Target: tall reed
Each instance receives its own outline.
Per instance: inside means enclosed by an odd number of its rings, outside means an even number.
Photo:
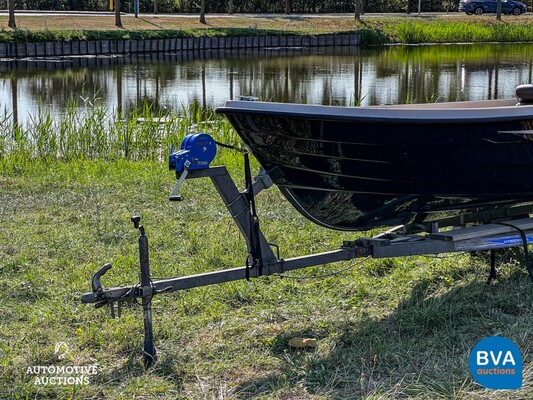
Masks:
[[[514,42],[519,41],[524,42],[533,41],[533,31],[532,26],[527,24],[489,23],[484,24],[459,21],[406,21],[397,24],[390,29],[391,42],[412,44],[421,43],[456,43],[461,42],[465,43],[480,42]]]
[[[236,144],[239,140],[226,119],[217,115],[211,110],[204,110],[196,104],[184,106],[176,113],[164,113],[147,104],[142,109],[135,109],[128,113],[109,109],[102,105],[72,102],[60,119],[56,119],[41,108],[27,122],[20,124],[13,123],[12,116],[6,112],[0,118],[0,168],[4,171],[22,169],[26,163],[45,163],[59,160],[70,161],[80,159],[107,160],[125,159],[132,160],[166,160],[169,147],[178,145],[186,134],[195,131],[208,132],[219,140]]]

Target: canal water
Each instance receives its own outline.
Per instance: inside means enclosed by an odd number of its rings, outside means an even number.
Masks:
[[[76,57],[57,59],[0,60],[0,111],[15,116],[20,122],[27,121],[40,110],[59,118],[74,101],[87,104],[102,103],[110,110],[129,110],[151,103],[156,108],[174,111],[195,102],[204,107],[215,107],[230,99],[234,99],[241,95],[254,96],[267,101],[336,105],[368,105],[512,98],[517,84],[533,83],[533,44],[467,44],[461,45],[417,46],[397,46],[373,48],[302,48],[172,53],[106,57]]]

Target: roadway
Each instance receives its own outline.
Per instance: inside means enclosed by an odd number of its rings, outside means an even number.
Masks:
[[[205,17],[218,18],[231,18],[238,19],[261,18],[284,18],[291,19],[314,18],[353,18],[354,13],[337,13],[315,14],[300,14],[296,13],[292,14],[278,13],[280,14],[263,13],[259,14],[249,13],[244,14],[236,13],[231,15],[226,13],[207,13]],[[56,16],[77,16],[77,17],[102,15],[109,16],[114,15],[113,11],[102,12],[94,11],[47,11],[25,10],[15,10],[15,15],[33,16],[37,17]],[[420,14],[414,12],[410,14],[402,13],[365,13],[362,18],[385,17],[421,17],[425,18],[455,16],[467,14],[456,12],[423,12]],[[158,14],[148,13],[138,13],[139,17],[169,17],[198,19],[200,14],[195,14],[173,13],[169,14],[163,13]],[[9,11],[0,9],[0,16],[7,16]],[[121,15],[128,15],[132,17],[133,13],[129,13],[121,12]]]

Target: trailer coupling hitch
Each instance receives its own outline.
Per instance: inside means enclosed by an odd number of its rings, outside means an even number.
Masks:
[[[103,292],[103,288],[100,279],[104,274],[112,268],[112,264],[106,263],[93,275],[92,280],[92,289],[93,293],[96,293]]]
[[[120,318],[122,314],[122,307],[124,302],[131,302],[132,298],[111,299],[106,296],[104,289],[99,279],[112,268],[112,264],[106,263],[93,275],[91,282],[92,290],[96,299],[98,300],[95,305],[95,308],[100,308],[109,305],[110,309],[111,318]],[[115,309],[115,301],[117,303],[116,312]]]

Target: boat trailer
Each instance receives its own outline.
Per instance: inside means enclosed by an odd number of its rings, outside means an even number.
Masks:
[[[176,173],[177,182],[169,198],[170,201],[184,201],[179,192],[186,179],[210,178],[232,217],[246,241],[248,252],[246,266],[193,275],[159,280],[151,280],[149,260],[148,239],[140,217],[132,216],[131,221],[140,234],[138,238],[140,273],[139,284],[123,287],[104,288],[100,280],[104,274],[112,268],[111,264],[104,264],[92,277],[92,291],[81,296],[81,303],[93,304],[98,308],[109,305],[112,318],[120,317],[123,303],[137,302],[143,309],[144,333],[143,359],[145,367],[149,368],[157,359],[153,336],[151,304],[153,296],[205,286],[272,275],[282,276],[286,272],[314,266],[366,257],[383,258],[488,250],[492,256],[488,283],[496,277],[495,250],[519,246],[523,246],[527,271],[533,283],[533,271],[529,263],[528,244],[533,242],[533,218],[527,217],[533,210],[532,204],[502,209],[468,214],[427,223],[402,225],[373,237],[364,237],[346,241],[336,250],[286,259],[280,258],[278,246],[267,241],[260,228],[254,200],[258,193],[274,185],[268,173],[262,169],[256,177],[252,180],[248,155],[245,151],[245,189],[240,192],[225,166],[209,166],[216,154],[217,145],[228,146],[216,142],[212,137],[204,133],[186,135],[179,150],[169,155],[169,168]],[[464,226],[456,229],[442,230],[444,226]],[[489,223],[463,227],[481,220]]]

